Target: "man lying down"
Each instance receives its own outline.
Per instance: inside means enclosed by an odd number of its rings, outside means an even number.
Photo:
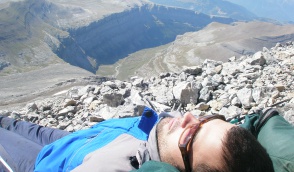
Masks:
[[[112,119],[101,122],[88,129],[71,133],[66,131],[41,126],[23,121],[19,121],[6,117],[0,116],[0,155],[4,161],[2,161],[2,171],[7,171],[7,164],[14,172],[27,172],[34,171],[38,172],[77,171],[158,171],[239,171],[274,171],[293,170],[294,158],[293,147],[287,152],[281,146],[272,151],[274,142],[285,146],[294,144],[294,136],[293,127],[283,119],[275,109],[270,109],[261,115],[255,114],[246,116],[245,123],[239,126],[226,121],[223,115],[214,115],[197,118],[189,112],[177,117],[167,113],[158,114],[151,109],[146,107],[142,116],[118,119]]]

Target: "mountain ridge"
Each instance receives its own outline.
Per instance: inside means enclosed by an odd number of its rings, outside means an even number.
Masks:
[[[276,0],[258,0],[260,1],[250,0],[245,1],[241,0],[226,0],[228,1],[236,4],[241,5],[246,8],[250,11],[259,16],[269,18],[280,21],[282,23],[292,23],[293,25],[294,20],[293,13],[294,3],[293,1],[283,0],[284,1]]]
[[[87,0],[88,3],[81,4],[79,1],[70,1],[50,0],[25,0],[21,1],[11,2],[9,7],[0,9],[0,19],[3,23],[0,27],[1,40],[0,45],[1,62],[2,66],[1,75],[8,75],[12,73],[23,72],[36,69],[53,64],[66,62],[86,69],[94,73],[101,63],[107,63],[112,59],[111,63],[116,60],[122,58],[126,55],[140,49],[163,44],[169,42],[174,39],[177,34],[200,29],[210,22],[213,21],[228,23],[233,21],[233,19],[213,17],[187,10],[159,6],[148,1],[140,0],[134,0],[123,3],[119,3],[115,0],[107,1],[99,1]],[[131,30],[138,35],[133,38],[133,34],[126,34]],[[95,41],[104,36],[103,40],[99,40],[101,43]],[[111,29],[117,29],[114,33],[110,33]],[[119,40],[120,42],[111,42],[111,40]],[[128,46],[128,41],[134,43]],[[104,29],[99,33],[99,28]],[[106,10],[112,8],[114,9],[109,11]],[[133,15],[133,18],[126,19]],[[138,20],[138,16],[143,17]],[[92,35],[87,35],[87,33],[92,33]],[[96,9],[105,9],[100,11]],[[120,32],[125,29],[124,33]],[[120,38],[125,35],[124,39]],[[113,51],[115,48],[117,52]]]
[[[294,26],[292,25],[277,25],[270,23],[252,21],[254,22],[237,22],[232,25],[228,25],[219,23],[211,23],[202,30],[195,32],[188,32],[182,35],[177,36],[175,41],[165,46],[159,47],[154,49],[143,50],[147,60],[142,59],[143,55],[139,52],[140,55],[132,54],[128,57],[117,62],[116,64],[107,66],[101,66],[97,73],[97,74],[105,76],[114,76],[120,79],[126,79],[131,76],[135,75],[142,76],[150,76],[159,74],[167,71],[174,72],[178,72],[186,66],[198,65],[206,59],[210,59],[223,61],[227,61],[230,57],[235,56],[239,58],[244,55],[249,55],[265,47],[269,48],[273,46],[278,42],[287,42],[293,40]],[[134,64],[131,66],[136,66],[131,69],[127,64]],[[136,59],[139,61],[136,65]]]
[[[211,16],[219,16],[233,18],[238,20],[247,21],[258,19],[258,17],[254,14],[250,12],[242,6],[232,3],[228,1],[210,0],[190,0],[192,1],[186,0],[150,0],[155,3],[174,7],[178,7],[195,11],[199,12],[204,13]]]

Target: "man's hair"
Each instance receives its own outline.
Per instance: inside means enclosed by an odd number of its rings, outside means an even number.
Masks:
[[[215,169],[210,167],[205,164],[201,164],[194,168],[193,171],[202,172],[274,172],[272,161],[266,151],[253,135],[243,128],[236,126],[230,129],[227,133],[223,141],[223,155],[224,169]]]

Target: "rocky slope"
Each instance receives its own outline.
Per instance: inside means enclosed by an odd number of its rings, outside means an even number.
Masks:
[[[3,115],[34,122],[43,125],[73,131],[87,128],[98,122],[112,118],[117,118],[140,115],[144,106],[153,106],[158,112],[165,111],[171,111],[172,107],[180,107],[180,112],[191,111],[196,115],[202,115],[214,113],[224,114],[227,118],[237,115],[243,115],[265,107],[272,106],[278,107],[285,119],[294,124],[294,116],[293,112],[294,104],[294,42],[289,42],[284,45],[278,44],[274,47],[270,49],[264,48],[253,55],[243,56],[238,59],[234,57],[230,58],[228,62],[224,62],[211,60],[206,60],[200,65],[184,69],[181,73],[163,73],[155,77],[147,78],[133,77],[130,81],[110,80],[100,83],[70,88],[53,95],[49,98],[32,102],[20,109],[16,109],[13,111],[1,110],[0,114]],[[276,103],[287,100],[279,104]]]

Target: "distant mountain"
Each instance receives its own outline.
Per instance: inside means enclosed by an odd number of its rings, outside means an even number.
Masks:
[[[130,0],[122,2],[116,0],[100,1],[86,0],[82,1],[78,0],[24,0],[15,2],[9,1],[0,1],[0,70],[3,75],[19,72],[23,72],[43,67],[52,64],[66,62],[70,64],[88,70],[94,74],[101,64],[111,64],[124,57],[141,49],[154,47],[171,42],[175,39],[177,35],[190,31],[198,31],[212,22],[231,23],[236,21],[230,18],[216,17],[210,16],[185,9],[157,5],[146,0]]]
[[[227,0],[227,1],[240,5],[244,6],[247,9],[260,17],[271,18],[279,21],[286,22],[290,21],[294,22],[294,1],[292,0]]]
[[[114,0],[110,0],[106,2],[87,0],[82,2],[78,0],[0,0],[0,75],[7,75],[15,73],[19,73],[42,68],[49,65],[58,63],[69,62],[74,65],[86,68],[92,72],[96,72],[92,69],[88,69],[92,66],[87,58],[79,58],[79,65],[73,63],[75,58],[65,57],[59,57],[57,53],[59,49],[67,46],[67,44],[61,41],[72,36],[68,33],[82,27],[84,28],[94,22],[96,22],[110,15],[141,6],[146,3],[145,0],[129,0],[128,2],[118,3]],[[67,59],[73,59],[71,61]]]
[[[155,3],[170,6],[178,7],[187,9],[192,10],[214,16],[219,16],[232,18],[240,20],[250,20],[257,19],[257,16],[243,7],[227,1],[221,0],[149,0]]]
[[[154,76],[164,72],[179,72],[186,66],[196,66],[202,63],[205,59],[209,59],[226,62],[231,57],[239,58],[244,55],[250,55],[260,50],[264,47],[270,48],[275,46],[278,42],[283,43],[294,40],[294,25],[280,25],[264,22],[238,22],[233,25],[230,25],[218,23],[212,23],[200,31],[194,32],[189,32],[178,36],[174,42],[163,46],[144,50],[131,54],[126,58],[119,61],[116,64],[107,66],[101,66],[98,71],[98,75],[103,75],[114,76],[120,79],[126,79],[135,75],[137,76],[148,77]]]
[[[256,17],[241,7],[225,1],[205,0],[186,0],[178,1],[172,0],[166,1],[172,3],[168,6],[162,5],[146,0],[130,0],[126,1],[112,0],[103,1],[87,0],[0,0],[0,76],[25,72],[42,68],[57,63],[67,63],[87,70],[95,74],[101,65],[113,64],[127,56],[143,49],[152,48],[170,43],[175,40],[177,36],[189,32],[199,31],[211,23],[214,22],[226,24],[232,24],[238,20],[235,19],[250,20]],[[248,39],[246,46],[252,42],[253,45],[258,47],[268,45],[268,41],[272,44],[282,40],[278,39],[271,40],[260,41],[262,34],[265,38],[267,33],[260,29],[256,39]],[[230,43],[226,44],[228,40],[224,39],[222,43],[216,45],[231,48],[239,52],[243,45],[238,43],[239,49],[235,49]],[[176,7],[176,1],[186,5],[186,7]],[[235,27],[232,33],[238,33],[241,28]],[[254,27],[248,28],[248,32],[254,31]],[[283,38],[286,33],[278,35]],[[275,27],[267,26],[267,30]],[[209,14],[200,13],[201,10]],[[223,32],[224,36],[230,32]],[[204,51],[211,52],[210,48]],[[179,51],[177,56],[182,56]],[[203,34],[207,34],[205,30]]]

